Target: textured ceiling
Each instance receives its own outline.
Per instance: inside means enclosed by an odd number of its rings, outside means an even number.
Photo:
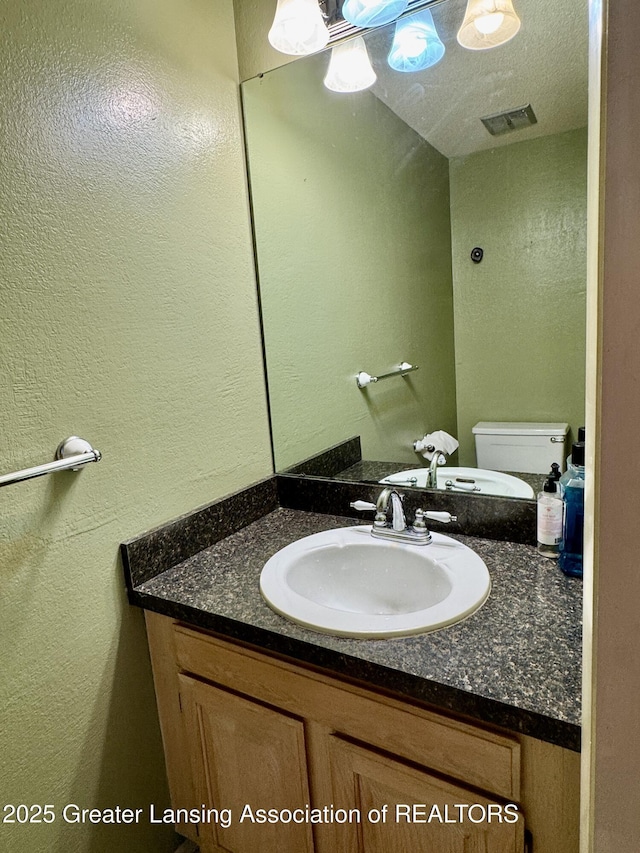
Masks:
[[[432,9],[435,25],[447,50],[441,62],[426,71],[408,74],[392,71],[386,61],[395,25],[371,32],[365,38],[378,78],[372,92],[439,151],[448,157],[462,156],[481,150],[582,127],[587,124],[588,91],[588,0],[514,0],[514,7],[522,21],[520,32],[508,43],[488,51],[467,51],[456,42],[456,34],[464,15],[467,0],[448,0]],[[491,136],[479,120],[483,116],[532,103],[538,124],[500,136]]]

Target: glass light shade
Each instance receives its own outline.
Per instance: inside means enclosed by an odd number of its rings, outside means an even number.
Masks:
[[[437,33],[432,14],[428,9],[403,19],[396,24],[394,38],[387,61],[392,69],[403,72],[412,72],[426,69],[441,60],[445,52],[445,48]]]
[[[309,54],[322,49],[328,43],[330,34],[322,15],[320,8],[316,0],[278,0],[276,12],[268,37],[270,44],[278,51],[287,54],[300,56]]]
[[[329,66],[323,84],[330,90],[341,93],[361,91],[371,86],[377,79],[369,58],[365,43],[361,36],[332,48]]]
[[[473,50],[489,49],[505,43],[515,36],[520,28],[521,22],[513,7],[512,0],[468,0],[466,12],[462,25],[457,35],[457,40],[463,47]]]
[[[407,8],[410,0],[346,0],[341,11],[345,20],[357,27],[374,27],[386,24],[398,18]]]

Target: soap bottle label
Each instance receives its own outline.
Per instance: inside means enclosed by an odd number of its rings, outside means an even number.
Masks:
[[[537,539],[541,544],[553,546],[559,544],[562,540],[563,512],[563,506],[560,500],[552,498],[538,500],[537,513]]]

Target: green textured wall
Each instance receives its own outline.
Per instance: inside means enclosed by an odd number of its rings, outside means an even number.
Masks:
[[[326,53],[277,70],[243,85],[246,122],[276,462],[279,470],[356,433],[362,437],[364,459],[417,460],[411,444],[429,429],[456,430],[448,162],[368,91],[346,96],[329,92],[322,84],[327,58]],[[361,369],[375,375],[388,372],[405,360],[421,368],[404,379],[393,378],[359,391],[354,379]]]
[[[0,311],[0,473],[50,460],[59,441],[73,432],[91,440],[104,454],[103,461],[76,474],[64,473],[0,489],[0,624],[2,656],[0,671],[0,803],[75,803],[89,807],[167,805],[165,774],[141,612],[127,605],[117,544],[122,540],[269,474],[271,466],[238,106],[237,71],[231,1],[182,3],[172,0],[84,0],[50,3],[5,0],[0,11],[1,52]],[[148,853],[174,849],[171,828],[63,824],[60,814],[53,825],[0,825],[2,853],[101,853],[108,850]]]
[[[584,422],[586,246],[586,128],[557,135],[519,143],[450,161],[458,432],[461,464],[475,464],[475,450],[471,429],[477,421],[540,421],[569,422],[574,434]],[[484,248],[484,261],[477,265],[470,260],[470,250],[476,246]]]

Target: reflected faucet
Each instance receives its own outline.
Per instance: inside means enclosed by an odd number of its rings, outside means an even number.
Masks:
[[[437,479],[437,468],[446,464],[446,457],[442,452],[434,448],[429,469],[427,473],[426,484],[426,488],[438,488]]]

